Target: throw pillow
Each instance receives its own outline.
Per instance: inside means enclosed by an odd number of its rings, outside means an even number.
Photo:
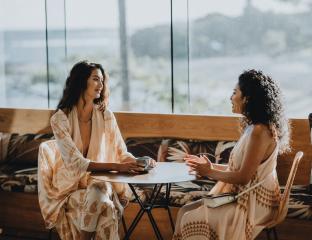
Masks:
[[[8,149],[9,141],[11,137],[11,134],[9,133],[4,133],[0,132],[0,165],[1,165],[6,162],[7,155]]]
[[[184,162],[184,158],[187,154],[196,155],[205,155],[214,163],[224,164],[227,163],[231,152],[236,142],[228,141],[210,141],[194,140],[188,139],[182,140],[172,139],[166,142],[162,142],[163,144],[167,144],[168,152],[167,158],[166,156],[167,161]]]
[[[7,163],[11,165],[19,165],[23,166],[32,167],[37,166],[37,163],[39,146],[41,143],[50,139],[53,137],[53,134],[26,134],[22,135],[16,134],[12,134],[9,144],[8,148],[7,159]]]
[[[157,157],[161,140],[160,138],[130,138],[125,141],[127,146],[128,151],[134,155],[136,157],[148,156],[156,160],[157,160]]]

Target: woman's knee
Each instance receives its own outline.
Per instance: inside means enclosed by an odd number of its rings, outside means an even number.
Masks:
[[[185,205],[181,207],[179,211],[179,215],[182,217],[184,214],[197,208],[201,206],[202,204],[202,200],[198,200],[198,201],[193,202]]]
[[[86,194],[87,194],[84,205],[85,205],[86,209],[86,211],[92,214],[101,214],[102,212],[114,207],[113,205],[114,205],[110,197],[107,193],[103,193],[99,187],[97,186],[93,186],[89,188]]]
[[[188,211],[193,210],[201,206],[202,204],[202,200],[201,199],[194,202],[192,202],[183,206],[183,208],[184,208]]]
[[[109,198],[111,198],[112,193],[112,189],[105,183],[107,182],[93,182],[89,185],[88,185],[86,193],[87,193],[87,196],[85,197],[89,198],[101,200],[103,195],[105,195]]]

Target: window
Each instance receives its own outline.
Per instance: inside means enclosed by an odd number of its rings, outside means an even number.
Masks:
[[[309,26],[312,21],[312,0],[287,1],[279,0],[239,0],[231,2],[224,0],[217,1],[207,0],[88,0],[27,0],[0,0],[0,107],[55,108],[61,95],[68,71],[78,61],[86,59],[101,63],[110,75],[110,108],[115,111],[129,111],[170,113],[231,114],[230,96],[240,74],[244,70],[253,68],[262,70],[280,83],[285,98],[288,117],[306,117],[311,108],[312,82],[310,78],[312,74],[311,61],[312,57],[311,44],[312,31]]]
[[[38,0],[30,0],[26,1],[20,0],[2,0],[0,8],[0,87],[0,107],[20,107],[43,108],[48,107],[47,83],[46,52],[45,29],[45,10],[44,1]],[[31,18],[28,16],[31,11]]]
[[[189,25],[188,32],[189,36],[188,47],[190,102],[189,112],[194,113],[221,114],[231,114],[229,100],[232,90],[238,79],[239,74],[244,70],[253,68],[258,69],[269,75],[280,84],[285,99],[288,116],[295,117],[306,117],[312,106],[312,82],[311,78],[312,74],[311,62],[312,58],[311,44],[312,31],[310,25],[312,18],[312,1],[249,0],[229,2],[225,0],[219,1],[206,0],[192,1],[185,1],[185,5],[188,10],[188,18],[180,23],[180,29]],[[186,49],[182,47],[174,46],[175,51],[176,61],[185,67],[182,62],[187,60],[184,53]],[[174,43],[182,42],[181,46],[186,44],[182,40],[186,37],[176,34]],[[181,12],[185,11],[181,6]]]

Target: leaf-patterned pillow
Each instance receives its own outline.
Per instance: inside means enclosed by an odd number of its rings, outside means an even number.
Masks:
[[[29,167],[36,167],[37,165],[38,154],[39,146],[42,142],[49,140],[53,137],[53,134],[25,134],[21,135],[17,134],[12,134],[12,135],[9,142],[7,156],[7,164],[11,165],[15,165],[24,166],[24,168]]]
[[[157,158],[159,147],[161,142],[161,138],[128,138],[130,139],[126,139],[125,142],[127,146],[127,150],[131,153],[136,157],[149,156],[156,160]]]
[[[171,139],[166,141],[164,139],[162,142],[163,148],[167,148],[167,153],[166,160],[168,161],[183,162],[184,157],[188,154],[197,155],[205,155],[214,163],[219,163],[223,164],[228,162],[229,156],[236,142],[226,141],[211,141],[191,140],[187,139],[185,140],[181,140]]]

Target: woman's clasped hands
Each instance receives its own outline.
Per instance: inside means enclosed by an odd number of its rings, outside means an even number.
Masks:
[[[190,169],[189,172],[190,174],[194,174],[199,177],[208,177],[210,173],[211,169],[213,169],[213,166],[211,162],[206,156],[202,155],[198,156],[194,155],[188,155],[183,159],[186,161],[187,167],[188,165]]]
[[[118,165],[117,171],[123,173],[138,173],[143,171],[144,169],[144,168],[140,166],[134,158],[132,158],[128,157],[120,163]]]
[[[120,172],[125,173],[129,173],[138,174],[143,172],[144,171],[144,167],[137,162],[134,158],[128,157],[120,163],[118,165],[117,171]],[[151,167],[155,167],[156,163],[154,159],[150,159],[152,160],[150,164],[151,164]]]

